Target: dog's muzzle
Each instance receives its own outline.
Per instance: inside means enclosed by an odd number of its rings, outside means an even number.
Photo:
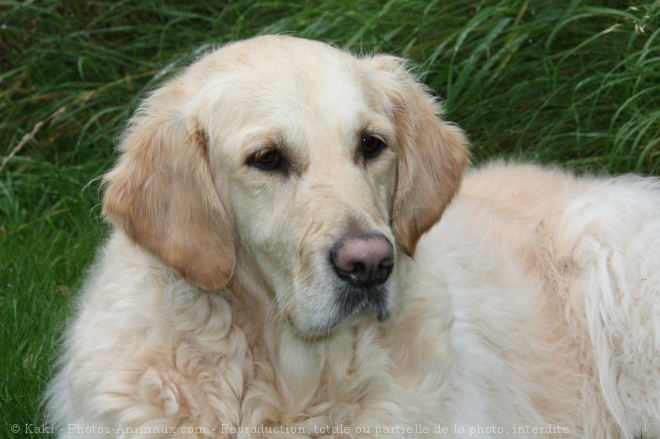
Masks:
[[[388,289],[385,284],[392,272],[394,264],[394,249],[392,244],[385,236],[378,234],[359,233],[345,236],[333,247],[330,253],[330,261],[340,284],[337,302],[343,318],[369,310],[375,311],[379,320],[383,321],[389,316],[388,305]]]

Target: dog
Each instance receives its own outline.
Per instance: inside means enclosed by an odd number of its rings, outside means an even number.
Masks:
[[[286,36],[265,36],[227,45],[202,57],[147,97],[131,119],[120,142],[120,159],[104,178],[103,213],[113,228],[86,280],[64,338],[59,367],[47,393],[48,416],[58,437],[336,438],[517,437],[611,438],[660,436],[660,182],[633,176],[611,178],[577,177],[561,170],[500,162],[469,170],[468,138],[459,127],[441,119],[441,105],[409,71],[405,60],[385,55],[358,57],[323,43]]]

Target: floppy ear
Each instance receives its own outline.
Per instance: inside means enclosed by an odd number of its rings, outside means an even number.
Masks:
[[[392,116],[397,126],[397,139],[400,149],[396,187],[393,203],[392,220],[393,230],[403,251],[409,256],[413,256],[418,239],[437,222],[458,189],[464,169],[469,161],[468,140],[460,128],[439,118],[442,112],[441,106],[428,92],[425,86],[419,83],[406,69],[405,60],[390,56],[378,56],[371,59],[371,64],[386,74],[381,79],[392,110]]]
[[[103,178],[107,187],[104,199],[103,213],[113,223],[124,231],[131,239],[195,285],[209,291],[217,291],[227,284],[233,273],[235,261],[235,242],[230,222],[213,185],[207,156],[207,135],[194,118],[184,116],[181,110],[186,101],[184,90],[171,83],[157,91],[145,101],[132,119],[123,137],[120,147],[122,154],[116,167]]]

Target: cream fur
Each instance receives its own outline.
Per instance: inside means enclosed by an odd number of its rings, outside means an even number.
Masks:
[[[95,437],[149,438],[308,437],[532,437],[613,438],[660,435],[660,182],[637,177],[591,178],[528,165],[497,163],[467,171],[459,192],[447,209],[467,159],[465,138],[458,128],[439,119],[440,107],[406,71],[402,61],[389,57],[358,59],[322,44],[286,37],[263,37],[231,45],[209,54],[151,95],[133,118],[122,141],[120,162],[106,177],[105,214],[115,227],[91,270],[66,333],[60,367],[48,391],[48,414],[60,438]],[[340,236],[356,230],[378,231],[396,244],[394,273],[386,283],[388,319],[380,323],[371,312],[340,315],[331,301],[338,284],[327,264],[327,250]],[[249,155],[264,145],[286,153],[291,168],[284,175],[249,167]],[[381,136],[388,147],[372,162],[361,162],[354,149],[364,131]]]

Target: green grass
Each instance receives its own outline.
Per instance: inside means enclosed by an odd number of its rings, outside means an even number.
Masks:
[[[25,424],[40,425],[39,400],[48,377],[72,293],[77,289],[105,231],[100,213],[97,177],[114,161],[113,143],[140,97],[169,74],[208,48],[253,35],[284,32],[327,41],[359,53],[388,52],[411,58],[425,82],[445,100],[446,118],[457,122],[470,134],[476,163],[495,156],[517,157],[599,173],[636,172],[660,176],[660,1],[642,0],[632,8],[625,2],[503,0],[499,1],[356,0],[191,2],[70,1],[0,1],[0,353],[0,438],[45,436],[25,432]],[[21,425],[18,435],[10,432],[12,423]]]

